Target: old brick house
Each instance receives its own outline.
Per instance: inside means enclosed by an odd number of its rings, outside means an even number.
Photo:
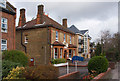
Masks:
[[[70,59],[74,56],[76,55],[77,42],[76,44],[75,39],[75,33],[74,33],[67,28],[67,19],[63,19],[63,25],[60,24],[55,21],[46,15],[44,13],[44,7],[43,5],[39,5],[38,8],[37,18],[30,21],[26,22],[25,11],[25,9],[21,9],[20,12],[19,24],[17,28],[16,29],[16,49],[19,50],[23,51],[30,55],[31,59],[31,61],[34,61],[34,64],[49,64],[51,59],[55,59],[60,58]]]
[[[6,50],[11,50],[15,49],[15,26],[16,12],[16,8],[13,6],[8,2],[5,1],[7,0],[2,0],[0,4],[0,27],[1,25],[0,30],[0,41],[1,39],[0,45],[0,49],[1,51]]]

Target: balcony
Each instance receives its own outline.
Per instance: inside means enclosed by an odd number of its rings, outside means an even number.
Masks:
[[[82,48],[78,48],[78,52],[81,53],[85,52],[84,51],[84,49]]]
[[[83,44],[84,42],[84,40],[83,39],[79,39],[78,42],[79,44]]]

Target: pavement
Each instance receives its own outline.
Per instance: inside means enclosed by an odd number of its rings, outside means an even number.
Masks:
[[[111,69],[111,71],[103,78],[101,79],[107,79],[107,81],[120,81],[120,62],[117,62],[115,66],[115,69]]]
[[[81,76],[87,74],[88,72],[88,68],[86,67],[77,67],[77,70],[76,67],[72,66],[69,66],[69,73],[77,71],[79,71]],[[64,67],[59,67],[59,76],[61,76],[67,74],[67,67],[66,66]],[[88,64],[89,59],[85,59],[84,61],[76,63],[78,64],[76,65],[84,65]],[[68,64],[73,64],[74,66],[74,63],[70,63]]]

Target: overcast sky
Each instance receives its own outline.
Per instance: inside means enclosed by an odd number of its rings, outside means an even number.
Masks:
[[[49,14],[49,18],[50,17],[58,22],[62,24],[62,20],[63,18],[67,18],[68,20],[68,27],[69,27],[74,24],[78,29],[82,30],[89,29],[89,33],[92,38],[92,41],[94,41],[101,35],[99,35],[101,30],[110,30],[112,34],[118,31],[118,5],[117,0],[108,0],[105,2],[101,2],[97,0],[93,0],[90,2],[89,2],[86,0],[86,2],[79,1],[75,0],[71,2],[66,1],[66,3],[64,0],[57,2],[53,0],[50,2],[40,2],[37,0],[20,0],[22,1],[14,0],[7,0],[11,3],[17,8],[17,14],[16,25],[18,24],[19,16],[19,11],[21,8],[25,8],[26,10],[26,15],[27,21],[30,21],[33,17],[36,18],[37,12],[37,6],[41,4],[45,5],[44,6],[44,9],[46,14]],[[25,2],[26,1],[28,2]]]

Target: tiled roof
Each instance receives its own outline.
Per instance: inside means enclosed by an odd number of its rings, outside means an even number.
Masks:
[[[78,29],[73,25],[67,29],[69,29],[69,30],[74,32],[75,33],[79,33],[80,32],[79,29]]]
[[[45,15],[43,15],[43,24],[40,25],[37,25],[36,21],[37,23],[37,19],[36,19],[29,21],[26,23],[25,24],[22,29],[24,29],[37,28],[35,27],[40,28],[41,25],[43,27],[42,25],[44,25],[45,28],[46,25],[50,25],[56,28],[57,29],[64,30],[62,31],[68,32],[74,34],[75,34],[75,33],[71,31],[67,28],[66,28],[60,24],[49,17]],[[17,29],[21,29],[20,27],[15,28]],[[39,27],[38,27],[38,26],[39,26]]]
[[[63,43],[56,41],[51,45],[56,46],[65,46]]]
[[[77,26],[76,28],[73,24],[72,26],[68,28],[69,30],[75,33],[78,33],[83,34],[89,30],[81,30],[77,29]]]
[[[69,43],[68,48],[76,48],[78,47],[72,44],[70,44]]]

